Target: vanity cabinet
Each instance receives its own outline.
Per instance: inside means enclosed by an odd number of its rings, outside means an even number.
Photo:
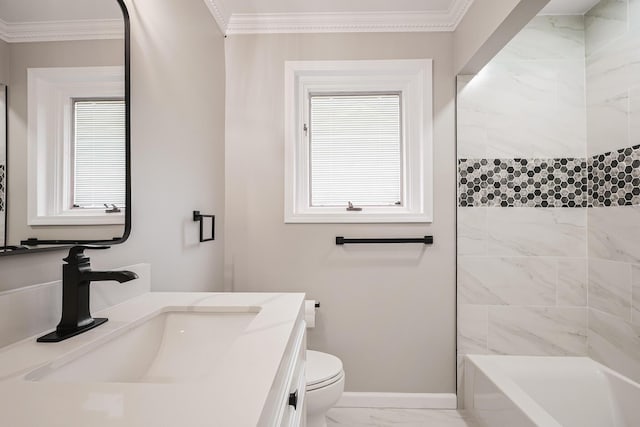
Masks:
[[[297,324],[279,368],[278,374],[264,408],[259,426],[278,427],[297,427],[306,425],[306,407],[305,390],[306,386],[305,371],[306,345],[306,330],[304,321],[300,319]]]

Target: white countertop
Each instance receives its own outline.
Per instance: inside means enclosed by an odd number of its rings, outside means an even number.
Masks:
[[[103,426],[185,426],[209,426],[232,427],[253,426],[257,424],[288,344],[293,337],[295,323],[303,317],[304,294],[250,293],[148,293],[102,311],[93,313],[93,317],[109,317],[108,322],[92,330],[59,343],[37,343],[34,337],[0,349],[0,425],[9,427],[32,426],[96,427]],[[221,369],[215,374],[215,381],[165,384],[159,383],[85,383],[37,382],[24,379],[25,375],[44,365],[75,352],[84,347],[95,347],[115,334],[135,327],[140,321],[168,308],[185,306],[203,308],[246,307],[260,307],[259,312],[244,332],[235,340],[219,363]],[[134,355],[121,354],[125,358]]]

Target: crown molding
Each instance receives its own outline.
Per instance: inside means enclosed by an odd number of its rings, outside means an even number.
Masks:
[[[224,0],[204,0],[209,10],[213,16],[223,34],[227,35],[228,21],[228,16],[225,11],[223,3]]]
[[[9,23],[0,20],[0,39],[8,43],[27,42],[62,41],[79,40],[114,39],[122,39],[124,36],[124,27],[122,19],[112,19],[109,20],[54,21],[44,22]]]
[[[340,13],[290,13],[226,14],[225,0],[204,0],[224,35],[237,34],[309,33],[362,32],[441,32],[454,31],[471,4],[474,0],[454,0],[447,11],[392,12]]]
[[[433,31],[451,31],[451,24],[446,13],[418,12],[407,13],[403,12],[377,12],[373,13],[316,13],[312,14],[302,13],[270,14],[233,14],[230,19],[226,34],[289,33],[324,33],[347,32],[410,32]]]
[[[453,27],[451,31],[455,31],[457,27],[470,7],[474,0],[454,0],[454,1],[448,11],[450,16],[452,20],[452,27]]]

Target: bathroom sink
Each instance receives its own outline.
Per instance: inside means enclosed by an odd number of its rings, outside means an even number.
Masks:
[[[294,376],[301,372],[294,369],[293,360],[300,360],[304,336],[304,293],[286,293],[148,292],[108,308],[95,310],[96,317],[109,318],[108,322],[87,332],[57,343],[42,343],[31,337],[0,349],[0,426],[67,426],[71,424],[96,427],[203,426],[271,426],[275,418],[303,414],[288,404]],[[298,388],[304,387],[304,382],[297,381]],[[300,394],[300,409],[305,395]]]
[[[259,312],[258,307],[241,307],[233,310],[215,311],[190,311],[175,309],[161,312],[128,327],[123,331],[115,331],[99,343],[56,360],[28,374],[25,379],[29,381],[70,382],[153,383],[184,383],[204,381],[212,376],[221,359],[239,336],[243,333]]]

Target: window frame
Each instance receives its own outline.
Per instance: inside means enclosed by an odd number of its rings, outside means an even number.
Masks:
[[[109,213],[99,209],[84,209],[72,208],[71,189],[72,149],[72,104],[74,99],[85,98],[125,98],[124,75],[124,66],[106,66],[104,67],[75,67],[31,68],[27,69],[28,113],[27,125],[28,167],[27,225],[31,226],[52,225],[125,225],[125,208],[116,213]]]
[[[430,223],[433,219],[432,196],[433,192],[432,115],[432,59],[413,60],[333,61],[285,61],[285,202],[284,223]],[[304,124],[308,124],[310,95],[345,93],[400,93],[401,125],[401,178],[402,206],[368,206],[359,211],[347,211],[345,207],[311,206],[310,192],[311,188],[309,134],[304,132]]]

